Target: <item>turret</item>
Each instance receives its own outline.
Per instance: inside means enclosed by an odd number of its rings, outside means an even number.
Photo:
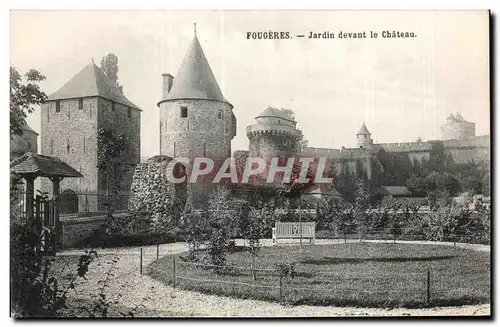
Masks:
[[[218,161],[222,161],[231,156],[231,141],[235,134],[236,119],[232,112],[233,106],[223,96],[197,37],[195,34],[182,63],[175,77],[169,74],[163,74],[163,95],[158,104],[160,111],[160,154],[172,157],[206,157]]]
[[[299,146],[298,142],[302,136],[301,130],[296,129],[296,121],[282,110],[269,107],[256,117],[256,123],[247,127],[247,136],[249,139],[249,157],[263,157],[267,158],[278,157],[293,157],[299,150]]]
[[[446,123],[441,126],[442,136],[442,140],[459,139],[469,138],[475,136],[475,123],[469,122],[465,120],[459,112],[457,112],[454,117],[452,113],[446,118]]]
[[[369,149],[373,147],[373,141],[371,137],[371,135],[366,126],[364,122],[363,122],[357,134],[356,133],[357,139],[357,145],[361,148],[365,149]]]

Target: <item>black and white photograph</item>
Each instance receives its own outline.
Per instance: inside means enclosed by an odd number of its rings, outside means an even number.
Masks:
[[[18,10],[9,11],[10,117],[10,317],[16,320],[30,318],[301,318],[319,317],[382,318],[470,317],[492,319],[491,191],[491,35],[492,13],[488,10],[138,10]]]

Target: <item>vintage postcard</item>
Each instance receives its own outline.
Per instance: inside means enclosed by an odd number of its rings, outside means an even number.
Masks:
[[[43,11],[15,10],[10,12],[10,266],[11,316],[15,318],[260,317],[399,317],[446,316],[491,317],[491,255],[490,12],[486,10],[345,11],[325,10],[213,10]]]

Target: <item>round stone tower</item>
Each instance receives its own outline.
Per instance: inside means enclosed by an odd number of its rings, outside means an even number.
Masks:
[[[460,139],[469,138],[475,136],[475,123],[469,122],[462,117],[460,113],[456,113],[456,115],[450,114],[446,120],[445,124],[441,126],[442,136],[443,140]]]
[[[299,141],[302,135],[301,131],[296,128],[296,121],[288,115],[283,110],[279,110],[271,107],[269,107],[256,117],[256,123],[247,127],[247,136],[249,139],[249,157],[260,157],[264,158],[281,157],[292,157],[296,155],[299,150]]]
[[[217,162],[223,162],[226,158],[231,157],[231,141],[236,133],[236,119],[232,111],[233,106],[224,98],[199,42],[196,33],[175,78],[169,74],[163,74],[163,98],[158,104],[160,111],[160,154],[174,158],[185,157],[191,158],[198,157],[210,158]]]

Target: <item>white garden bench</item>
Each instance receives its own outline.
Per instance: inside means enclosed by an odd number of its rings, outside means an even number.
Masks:
[[[304,222],[300,223],[296,222],[276,222],[274,228],[272,228],[272,245],[277,247],[278,243],[278,239],[309,239],[309,243],[315,244],[315,222]]]

